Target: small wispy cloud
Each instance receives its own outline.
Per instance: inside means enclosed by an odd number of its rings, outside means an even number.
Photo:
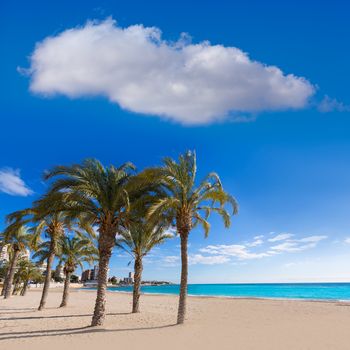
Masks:
[[[302,248],[298,246],[296,242],[285,242],[280,244],[279,244],[275,246],[272,246],[271,249],[276,251],[279,252],[294,252],[298,251],[303,250]]]
[[[290,253],[303,251],[309,249],[315,248],[320,241],[324,240],[328,237],[324,235],[316,235],[303,237],[298,239],[294,238],[295,235],[288,233],[282,233],[264,242],[259,236],[254,237],[253,241],[243,244],[221,245],[209,245],[206,247],[199,249],[200,253],[208,254],[207,258],[214,256],[220,257],[217,261],[223,261],[225,256],[227,259],[250,260],[265,258],[284,253]],[[200,259],[198,259],[198,263],[200,263]],[[276,245],[272,245],[274,242]]]
[[[258,235],[253,237],[255,241],[256,240],[263,239],[264,237],[264,235]]]
[[[343,103],[334,98],[332,98],[326,95],[323,99],[319,104],[318,106],[318,110],[323,113],[327,113],[335,111],[340,112],[350,112],[350,106],[346,105]]]
[[[170,256],[165,256],[161,258],[161,259],[163,266],[167,267],[171,267],[178,266],[180,261],[180,257],[176,255],[168,255]]]
[[[292,235],[294,234],[286,233],[281,233],[283,234],[279,234],[272,238],[268,239],[269,242],[275,242],[289,239],[294,236]]]
[[[290,233],[275,234],[273,238],[264,240],[264,235],[260,235],[254,236],[252,240],[239,244],[224,244],[208,245],[199,249],[193,250],[193,248],[188,256],[188,261],[189,265],[216,265],[228,263],[232,265],[246,263],[249,261],[272,257],[283,254],[299,252],[314,248],[322,241],[328,238],[326,235],[314,235],[299,237]],[[161,251],[154,253],[152,263],[155,261],[161,261],[163,267],[179,267],[181,263],[180,255],[176,255],[179,251],[179,245],[176,245],[176,253],[171,255],[163,255]],[[350,243],[350,236],[347,241]]]
[[[32,194],[33,192],[25,183],[20,176],[20,169],[5,168],[1,168],[0,171],[0,192],[15,196],[27,196]]]
[[[242,260],[257,259],[262,258],[268,256],[268,254],[263,252],[259,253],[252,252],[246,248],[249,244],[245,245],[241,244],[225,245],[210,245],[206,247],[199,250],[200,252],[209,254],[214,255],[218,255],[230,257],[234,257]]]
[[[230,258],[226,256],[222,255],[210,256],[204,256],[201,254],[195,254],[189,256],[189,265],[194,265],[198,264],[209,265],[223,264],[229,262]]]
[[[170,227],[163,233],[169,235],[170,235],[174,237],[177,235],[177,232],[175,227]]]
[[[253,242],[247,243],[247,246],[251,247],[255,247],[263,244],[264,241],[263,240],[259,238],[260,239],[255,239]]]
[[[294,240],[289,240],[280,244],[271,247],[272,250],[279,252],[298,252],[313,248],[321,241],[327,238],[328,237],[324,235],[320,236],[314,235],[316,236],[311,236],[300,239]]]
[[[299,242],[308,243],[308,242],[312,243],[316,243],[327,238],[327,236],[325,235],[312,235],[314,236],[310,236],[297,240]]]
[[[344,240],[344,241],[346,244],[350,244],[350,237],[349,237]]]

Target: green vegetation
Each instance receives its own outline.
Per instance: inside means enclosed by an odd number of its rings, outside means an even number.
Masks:
[[[82,267],[82,262],[91,263],[98,261],[98,280],[96,301],[91,326],[102,325],[106,314],[105,308],[106,300],[107,276],[112,251],[115,246],[128,252],[134,261],[134,283],[132,312],[139,312],[139,301],[143,267],[143,259],[153,247],[174,236],[167,230],[174,227],[181,240],[181,282],[177,323],[184,323],[186,311],[188,268],[188,240],[191,230],[198,225],[202,225],[206,238],[210,231],[209,216],[213,213],[219,214],[223,219],[225,227],[229,227],[232,215],[237,214],[237,204],[233,197],[224,191],[219,176],[215,173],[208,174],[201,183],[197,183],[197,171],[196,156],[194,152],[187,152],[176,161],[166,157],[161,167],[148,168],[137,174],[133,164],[127,163],[117,167],[113,165],[106,167],[93,158],[71,166],[57,166],[45,174],[45,179],[51,182],[47,192],[29,208],[7,215],[8,226],[1,235],[1,249],[7,248],[10,254],[10,263],[0,268],[0,275],[5,279],[3,293],[5,298],[10,297],[13,284],[13,294],[19,293],[24,296],[30,282],[39,283],[44,279],[44,285],[39,310],[44,309],[49,289],[53,265],[55,258],[64,271],[64,290],[60,307],[67,306],[70,281],[78,281],[78,277],[73,274],[78,266]],[[32,260],[19,257],[27,248],[32,250]],[[45,261],[46,267],[44,276],[37,267]]]

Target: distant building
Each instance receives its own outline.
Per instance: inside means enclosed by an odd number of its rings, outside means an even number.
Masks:
[[[62,265],[58,264],[56,267],[54,275],[55,279],[64,278],[64,273]]]
[[[84,282],[91,280],[92,280],[91,275],[93,270],[89,269],[84,271],[83,270],[81,277],[81,281]]]
[[[126,284],[133,284],[133,279],[129,277],[125,277],[123,280],[123,283]]]
[[[133,284],[134,282],[134,274],[133,272],[129,272],[128,277],[124,277],[123,281],[121,282],[124,284]]]
[[[91,279],[98,280],[99,269],[98,265],[95,265],[93,271],[93,278]]]
[[[81,279],[82,282],[91,281],[97,281],[98,279],[99,269],[98,265],[95,265],[93,269],[89,269],[82,272]],[[108,279],[109,272],[110,270],[108,268],[107,275],[107,281]]]
[[[46,272],[47,267],[47,263],[45,262],[41,263],[39,266],[38,264],[38,268],[42,274],[45,274]]]
[[[6,245],[2,247],[0,254],[0,266],[5,263],[9,261],[9,245]],[[0,241],[0,247],[1,245],[2,241],[1,243]]]
[[[6,246],[2,247],[0,254],[0,266],[5,263],[9,262],[10,256],[10,245],[4,245]],[[19,259],[29,259],[30,257],[30,252],[27,248],[25,251],[20,252],[19,257]],[[0,244],[1,246],[1,241]]]

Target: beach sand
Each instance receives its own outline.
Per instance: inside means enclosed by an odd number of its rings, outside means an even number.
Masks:
[[[237,299],[188,297],[188,314],[186,324],[179,326],[174,325],[176,320],[177,296],[141,295],[141,314],[130,314],[131,304],[131,295],[118,293],[108,292],[107,309],[108,313],[104,327],[86,328],[90,323],[95,299],[95,291],[72,290],[68,307],[64,309],[57,308],[60,302],[61,289],[50,290],[46,311],[35,311],[40,299],[40,290],[31,290],[25,297],[15,296],[8,300],[0,300],[0,350],[62,349],[121,349],[202,349],[228,349],[291,350],[308,349],[323,350],[350,349],[350,304],[342,303],[313,302],[301,301]]]

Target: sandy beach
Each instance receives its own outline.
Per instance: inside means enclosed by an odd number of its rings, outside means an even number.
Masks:
[[[344,303],[312,302],[302,301],[235,299],[195,297],[189,297],[187,322],[181,326],[175,326],[177,303],[177,296],[143,295],[141,301],[141,314],[130,314],[131,304],[131,295],[109,292],[107,305],[108,315],[104,326],[100,328],[89,328],[95,297],[95,291],[71,290],[70,306],[64,309],[57,308],[61,297],[60,289],[56,288],[50,291],[46,311],[36,311],[40,296],[40,290],[30,290],[26,297],[15,296],[8,300],[0,300],[0,349],[83,349],[98,349],[105,346],[132,349],[140,348],[149,349],[257,349],[265,350],[300,349],[350,349],[350,305]]]

